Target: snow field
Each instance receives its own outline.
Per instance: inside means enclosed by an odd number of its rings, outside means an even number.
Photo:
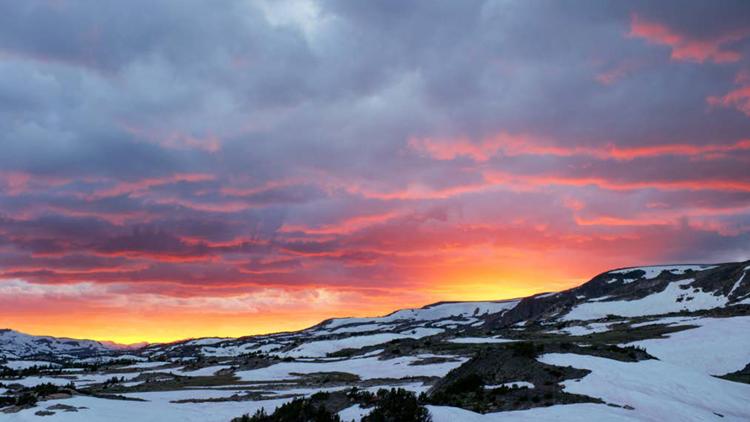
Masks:
[[[721,379],[666,362],[651,360],[636,362],[623,362],[597,357],[572,354],[547,354],[538,359],[544,363],[561,366],[571,366],[593,371],[579,380],[568,380],[563,383],[565,391],[600,398],[608,403],[635,408],[634,413],[641,420],[657,422],[668,420],[691,421],[716,420],[716,413],[723,415],[725,421],[750,421],[750,409],[747,405],[747,400],[750,395],[750,385],[732,382]]]
[[[609,315],[615,315],[629,317],[661,314],[686,310],[691,311],[709,309],[726,305],[728,299],[724,296],[716,296],[698,289],[689,288],[685,289],[680,288],[693,282],[692,278],[670,283],[662,292],[654,293],[641,299],[633,300],[610,301],[606,302],[600,301],[588,301],[575,306],[570,312],[562,317],[563,321],[580,320],[589,320],[603,318]]]

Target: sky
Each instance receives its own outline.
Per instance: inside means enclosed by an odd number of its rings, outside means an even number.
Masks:
[[[329,317],[377,315],[438,301],[504,299],[573,287],[608,269],[646,264],[723,262],[750,259],[750,2],[744,1],[376,1],[0,0],[0,326],[30,333],[131,342],[157,342],[204,336],[235,336],[305,328]]]

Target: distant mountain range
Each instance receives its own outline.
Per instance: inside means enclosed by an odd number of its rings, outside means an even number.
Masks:
[[[145,347],[148,343],[125,345],[109,341],[102,341],[86,340],[47,336],[37,336],[26,334],[10,329],[0,329],[0,358],[11,359],[38,356],[60,358],[71,358],[95,356],[131,350],[135,350]]]

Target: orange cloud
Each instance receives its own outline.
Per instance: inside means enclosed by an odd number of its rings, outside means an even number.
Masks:
[[[713,39],[698,40],[658,22],[648,20],[634,13],[631,17],[631,28],[628,36],[642,38],[653,44],[668,46],[671,50],[671,59],[677,61],[689,61],[701,63],[708,61],[719,63],[736,62],[742,57],[738,52],[725,49],[726,45],[744,39],[750,35],[750,30],[746,29],[730,32]]]

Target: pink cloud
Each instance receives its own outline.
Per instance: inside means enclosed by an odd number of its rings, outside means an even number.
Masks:
[[[552,140],[524,134],[512,135],[502,132],[499,134],[476,141],[464,137],[454,138],[412,138],[408,144],[410,148],[438,160],[449,160],[461,157],[467,157],[479,162],[486,161],[499,154],[507,156],[534,155],[548,155],[564,157],[587,156],[599,159],[632,160],[638,158],[672,155],[690,156],[698,158],[706,158],[717,154],[750,149],[750,138],[726,144],[706,144],[702,145],[686,144],[660,144],[630,147],[619,146],[612,144],[604,144],[600,146],[569,146],[561,145]],[[733,96],[729,101],[736,101]]]
[[[17,171],[0,171],[0,193],[13,196],[25,194],[33,190],[41,190],[64,185],[70,182],[70,179],[65,178],[38,176],[29,173]]]
[[[280,233],[288,233],[301,232],[312,235],[323,234],[346,234],[377,224],[391,220],[401,215],[399,211],[390,211],[385,213],[375,214],[369,214],[359,215],[348,218],[336,223],[327,224],[317,227],[311,227],[300,225],[286,224],[279,229]]]
[[[181,182],[190,182],[188,183],[202,182],[215,180],[215,176],[210,174],[200,173],[177,173],[171,175],[162,177],[141,179],[133,182],[120,182],[109,188],[98,190],[87,196],[88,199],[98,199],[123,195],[129,195],[142,193],[154,187],[173,184]]]
[[[440,160],[448,160],[460,157],[469,157],[476,161],[486,161],[496,154],[500,152],[512,153],[525,145],[538,145],[540,142],[531,138],[530,136],[522,134],[515,135],[502,132],[492,137],[487,138],[477,141],[473,141],[465,137],[451,139],[447,138],[438,139],[432,138],[413,138],[408,141],[408,146],[414,150],[422,152],[433,158]]]
[[[596,80],[603,85],[611,85],[630,74],[643,65],[642,63],[635,61],[625,61],[614,66],[595,75]]]
[[[10,195],[17,195],[23,193],[27,190],[28,185],[31,178],[29,174],[17,172],[0,172],[0,190]]]
[[[741,59],[740,53],[726,49],[727,45],[750,36],[750,29],[731,31],[711,39],[697,39],[659,22],[649,20],[637,14],[632,14],[630,31],[627,36],[631,37],[642,38],[653,44],[668,46],[671,50],[671,59],[677,61],[689,61],[701,63],[707,62],[722,63],[735,62]]]
[[[666,180],[621,181],[600,176],[590,177],[578,177],[553,174],[518,175],[495,171],[489,171],[485,174],[489,183],[496,184],[539,186],[595,186],[603,189],[617,191],[625,191],[645,189],[652,189],[670,191],[678,190],[697,191],[705,190],[724,191],[750,192],[750,182],[741,180],[723,179]]]
[[[737,88],[722,96],[709,96],[706,100],[709,105],[715,107],[723,107],[727,108],[734,107],[739,111],[750,117],[750,85],[746,85],[741,87]]]

